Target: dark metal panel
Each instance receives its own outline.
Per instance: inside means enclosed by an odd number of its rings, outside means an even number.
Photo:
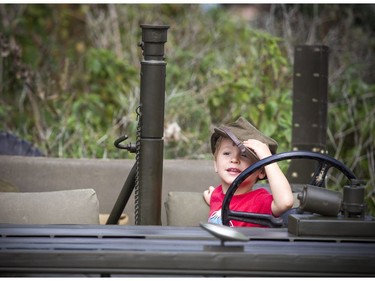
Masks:
[[[295,51],[294,66],[293,89],[293,129],[292,141],[294,145],[313,145],[324,148],[326,144],[327,108],[328,74],[328,47],[324,46],[308,46],[296,46]]]
[[[293,234],[300,236],[329,236],[338,238],[344,236],[350,236],[354,237],[358,236],[375,238],[375,220],[371,217],[364,219],[349,218],[339,217],[328,217],[316,215],[290,215],[289,218],[288,231]]]
[[[64,275],[83,274],[107,274],[151,276],[375,276],[375,238],[368,237],[363,239],[355,238],[340,243],[333,237],[299,237],[287,233],[286,229],[244,228],[236,228],[249,237],[249,241],[243,242],[226,241],[225,246],[243,246],[243,252],[213,250],[209,251],[204,249],[219,249],[220,242],[202,229],[197,227],[128,226],[44,226],[0,225],[0,276],[27,274],[60,274]]]
[[[292,150],[302,150],[325,153],[326,146],[327,116],[328,75],[328,58],[329,48],[326,46],[312,45],[300,45],[295,47],[294,59],[293,86],[293,99],[292,144]],[[292,160],[289,169],[287,173],[287,177],[291,183],[307,183],[315,169],[314,162],[306,160]]]
[[[253,242],[246,246],[244,253],[232,252],[214,252],[203,251],[201,243],[189,242],[183,250],[180,245],[175,251],[167,250],[135,250],[131,251],[83,249],[28,250],[23,249],[13,250],[0,250],[0,272],[49,272],[60,273],[64,272],[75,273],[143,274],[147,273],[153,275],[164,274],[222,276],[334,276],[373,276],[375,272],[373,265],[375,261],[374,246],[371,248],[364,244],[356,245],[333,243],[317,243],[307,246],[305,242],[284,244],[280,242],[267,243],[263,242]],[[359,253],[353,254],[354,249]],[[139,241],[138,245],[143,242]]]

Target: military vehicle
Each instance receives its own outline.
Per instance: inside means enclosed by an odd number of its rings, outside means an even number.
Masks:
[[[162,225],[161,219],[162,183],[164,163],[163,158],[163,129],[166,64],[164,60],[164,44],[167,40],[168,25],[142,25],[142,47],[144,59],[141,63],[141,95],[138,113],[138,134],[136,144],[122,144],[128,137],[124,136],[115,141],[116,147],[137,153],[136,160],[129,172],[105,225],[82,221],[52,223],[21,223],[27,214],[14,223],[1,217],[0,232],[0,276],[81,276],[94,277],[152,276],[237,277],[250,276],[265,277],[297,276],[352,277],[375,276],[375,219],[367,214],[364,199],[364,182],[357,178],[351,170],[342,163],[324,153],[324,141],[325,119],[321,117],[326,109],[324,84],[327,78],[325,55],[328,48],[316,46],[299,46],[296,51],[314,53],[323,59],[313,60],[306,58],[310,63],[302,65],[315,78],[311,85],[318,88],[318,98],[306,98],[307,102],[319,100],[316,104],[315,115],[303,116],[306,120],[299,119],[299,126],[295,126],[293,151],[273,155],[250,166],[237,177],[226,194],[222,209],[223,225],[209,224],[204,218],[208,209],[201,192],[192,192],[176,187],[174,202],[166,202],[168,225]],[[268,215],[239,212],[229,208],[231,199],[238,186],[251,174],[265,166],[279,161],[291,161],[289,175],[296,201],[294,208],[278,218]],[[32,206],[41,209],[39,216],[50,215],[47,206],[61,204],[67,209],[73,209],[78,192],[71,197],[61,197],[53,200],[46,197]],[[331,168],[343,174],[347,183],[338,191],[332,191],[325,187],[326,178]],[[134,216],[136,222],[123,225],[117,224],[132,195],[135,199]],[[15,202],[3,192],[0,197],[3,212],[12,217],[16,211]],[[3,162],[0,170],[2,177],[12,174],[8,168],[13,162],[19,167],[26,161],[21,158],[1,158],[9,162],[7,167]],[[254,222],[268,227],[234,228],[228,226],[231,219]],[[186,170],[179,178],[180,183],[196,180]],[[75,216],[82,219],[83,213],[90,208],[88,204],[79,206]],[[314,123],[303,133],[299,131],[306,122]],[[41,171],[48,170],[48,166],[40,163],[49,159],[36,160],[41,166]],[[31,200],[32,195],[28,193],[26,200],[22,201],[21,207]],[[295,67],[299,78],[307,76]],[[75,177],[71,174],[64,174],[65,178]],[[319,121],[311,121],[317,114]],[[294,122],[300,117],[295,113]],[[41,173],[34,176],[46,176]],[[75,162],[74,169],[79,169]],[[18,177],[23,175],[20,171]]]

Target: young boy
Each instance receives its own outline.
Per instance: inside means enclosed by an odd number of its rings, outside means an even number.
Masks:
[[[237,176],[252,164],[275,153],[278,145],[276,141],[266,136],[259,131],[246,120],[241,117],[233,123],[215,128],[211,138],[211,148],[214,155],[214,167],[221,180],[221,184],[215,188],[211,186],[203,194],[206,201],[210,206],[209,221],[213,223],[222,224],[221,215],[222,204],[226,193],[229,187]],[[293,195],[288,181],[280,169],[277,163],[273,163],[255,172],[243,181],[234,194],[230,204],[230,209],[232,210],[266,214],[271,214],[277,217],[293,206]],[[253,190],[253,186],[257,181],[267,177],[272,194],[263,188]],[[261,225],[234,220],[230,222],[231,226],[259,226]]]

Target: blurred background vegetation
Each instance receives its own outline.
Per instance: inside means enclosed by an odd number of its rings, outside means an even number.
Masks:
[[[0,51],[0,131],[7,131],[34,144],[48,157],[96,158],[134,158],[133,154],[117,150],[112,143],[120,136],[126,134],[135,142],[137,121],[136,114],[139,98],[141,50],[138,46],[141,36],[140,23],[170,25],[165,51],[167,64],[165,118],[165,158],[210,159],[209,139],[214,125],[235,120],[240,114],[253,122],[255,126],[280,142],[278,152],[291,151],[293,54],[295,44],[327,45],[330,49],[329,62],[329,89],[327,150],[329,154],[346,164],[358,177],[367,180],[368,201],[374,210],[375,163],[374,159],[375,105],[374,49],[375,45],[375,4],[321,4],[203,5],[169,4],[156,5],[144,4],[0,4]]]

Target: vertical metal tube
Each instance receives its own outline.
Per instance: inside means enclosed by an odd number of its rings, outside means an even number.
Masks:
[[[164,144],[163,140],[164,124],[166,63],[164,60],[164,44],[167,40],[167,30],[170,26],[162,25],[141,25],[142,31],[142,41],[141,46],[143,50],[143,59],[141,63],[140,107],[140,120],[141,124],[138,174],[138,196],[136,204],[136,224],[143,225],[161,225],[161,203],[163,164],[163,152]]]

